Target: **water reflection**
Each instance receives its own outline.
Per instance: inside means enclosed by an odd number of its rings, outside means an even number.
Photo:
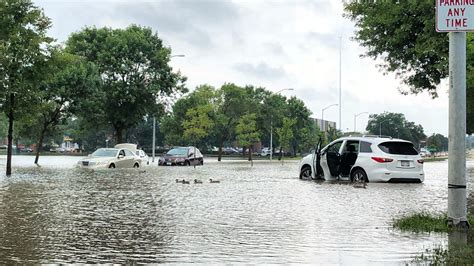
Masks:
[[[188,262],[209,263],[340,263],[344,264],[365,263],[401,263],[409,261],[420,252],[447,240],[446,234],[414,234],[392,230],[390,226],[392,219],[412,212],[424,210],[440,212],[447,207],[447,162],[426,163],[426,181],[422,184],[369,184],[366,189],[357,189],[348,185],[302,181],[297,178],[297,162],[287,161],[283,165],[257,161],[252,168],[247,162],[231,161],[220,163],[208,160],[204,167],[150,167],[144,172],[133,170],[120,170],[89,172],[70,168],[78,158],[62,157],[42,157],[43,167],[38,169],[25,160],[18,160],[12,178],[0,178],[0,261],[5,263],[20,262],[94,263],[113,262],[121,263],[148,262],[184,263]],[[203,184],[177,184],[174,179],[203,180]],[[220,180],[219,184],[208,183],[209,178]]]

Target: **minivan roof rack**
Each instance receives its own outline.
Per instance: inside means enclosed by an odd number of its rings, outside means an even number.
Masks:
[[[386,138],[393,139],[392,136],[380,135],[364,135],[361,137],[365,137],[380,138]]]

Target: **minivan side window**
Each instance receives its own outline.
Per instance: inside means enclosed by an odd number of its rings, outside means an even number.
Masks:
[[[328,148],[327,152],[335,153],[339,153],[340,148],[342,144],[342,141],[338,142],[337,142],[332,145]]]
[[[365,141],[361,141],[360,144],[360,148],[359,152],[362,153],[372,153],[371,144],[371,143]]]
[[[389,154],[402,155],[418,155],[418,153],[414,147],[415,146],[411,143],[407,142],[400,142],[395,141],[391,142],[384,142],[378,145],[379,148],[384,152]]]

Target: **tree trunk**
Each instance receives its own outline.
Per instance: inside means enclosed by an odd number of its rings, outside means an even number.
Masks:
[[[222,158],[222,153],[223,143],[224,141],[222,135],[219,142],[218,158],[219,163],[220,162]]]
[[[7,160],[6,171],[6,175],[9,176],[11,175],[11,170],[12,152],[13,132],[13,126],[14,116],[13,112],[14,108],[14,100],[15,96],[12,92],[10,95],[10,106],[8,114],[8,135]]]
[[[123,134],[122,136],[123,130],[120,128],[115,128],[116,132],[116,139],[117,143],[115,144],[123,143]]]
[[[37,164],[38,164],[40,152],[40,150],[42,146],[44,139],[44,138],[46,131],[46,125],[43,125],[43,128],[40,134],[40,137],[37,146],[36,150],[36,154],[34,163]]]
[[[252,147],[253,146],[249,145],[248,152],[249,153],[248,156],[248,160],[251,161],[252,161]]]

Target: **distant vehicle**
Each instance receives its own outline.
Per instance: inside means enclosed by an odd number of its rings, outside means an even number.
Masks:
[[[364,136],[362,137],[346,137],[335,140],[322,149],[319,143],[317,151],[303,158],[300,162],[300,178],[307,178],[333,180],[343,177],[349,177],[351,181],[380,182],[424,182],[423,161],[411,142],[399,139],[395,139],[382,137],[372,137]]]
[[[106,148],[100,148],[93,153],[87,157],[77,162],[76,167],[83,168],[91,169],[108,168],[137,168],[141,167],[141,161],[139,157],[135,155],[132,151],[128,149]]]
[[[30,153],[34,151],[30,148],[22,148],[21,147],[20,152],[25,152]]]
[[[203,156],[199,149],[192,146],[187,147],[177,147],[170,150],[159,158],[158,165],[165,166],[180,165],[184,166],[197,165],[203,165]]]
[[[258,156],[267,157],[265,156],[270,156],[271,152],[270,148],[263,148],[259,154],[258,155]]]
[[[128,143],[123,143],[119,144],[116,144],[114,147],[118,149],[120,149],[122,148],[131,150],[135,155],[139,157],[141,162],[140,164],[141,166],[148,165],[149,165],[149,158],[147,154],[142,150],[141,149],[137,149],[137,145],[136,144]]]
[[[230,147],[224,147],[222,151],[223,151],[224,154],[232,155],[233,154],[239,154],[239,151],[237,149]]]
[[[428,157],[432,155],[430,151],[424,148],[421,148],[420,151],[420,156],[424,157]]]

